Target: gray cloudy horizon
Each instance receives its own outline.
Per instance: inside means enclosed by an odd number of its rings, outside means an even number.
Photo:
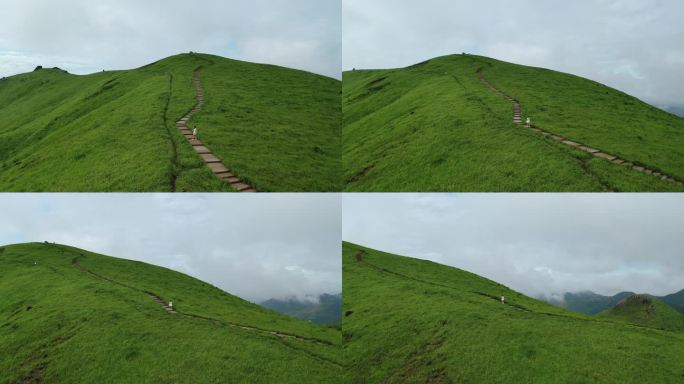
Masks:
[[[300,69],[339,79],[341,75],[341,12],[339,0],[233,0],[229,1],[207,0],[197,3],[178,0],[105,0],[94,2],[86,0],[30,0],[24,1],[0,0],[0,14],[4,17],[0,27],[0,77],[32,71],[36,66],[59,67],[75,74],[84,74],[101,71],[137,68],[169,56],[190,51],[214,54],[240,60],[271,64]]]
[[[662,108],[684,106],[684,26],[681,20],[684,9],[684,2],[676,0],[626,0],[568,1],[521,0],[514,3],[504,0],[488,0],[473,2],[442,0],[407,0],[400,2],[388,0],[343,0],[343,71],[355,68],[396,68],[410,65],[439,56],[466,52],[521,64],[547,68],[588,78],[615,88]]]
[[[21,193],[17,194],[0,194],[0,245],[47,241],[70,245],[110,256],[142,261],[182,272],[216,286],[227,292],[258,303],[271,298],[283,299],[295,297],[301,300],[315,301],[323,293],[337,294],[342,291],[341,274],[341,229],[340,196],[336,194],[271,194],[259,195],[233,194],[42,194]]]
[[[469,271],[498,282],[532,297],[559,297],[566,292],[592,291],[604,295],[613,295],[625,290],[662,296],[684,290],[684,194],[424,194],[343,194],[343,240],[391,253],[429,260]]]

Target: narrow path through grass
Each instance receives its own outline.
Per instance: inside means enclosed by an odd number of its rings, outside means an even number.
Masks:
[[[194,80],[196,99],[196,103],[189,112],[176,122],[176,125],[181,132],[210,169],[218,178],[227,183],[236,190],[242,192],[257,192],[254,187],[234,174],[203,142],[199,140],[192,130],[187,127],[187,123],[192,116],[201,111],[204,101],[204,94],[201,83],[200,74],[201,67],[197,67],[194,72]]]
[[[250,331],[275,336],[279,338],[290,338],[322,345],[334,345],[331,343],[321,339],[305,337],[293,334],[270,330],[239,324],[204,316],[181,312],[177,308],[173,308],[173,312],[167,311],[167,312],[193,318],[212,322],[216,324],[238,329]],[[133,290],[143,293],[151,297],[151,299],[159,304],[166,309],[169,306],[164,303],[168,302],[161,296],[153,292],[145,290],[120,282],[99,274],[88,269],[80,264],[79,259],[85,255],[62,247],[58,245],[50,244],[54,247],[59,249],[76,255],[72,260],[72,265],[80,271],[98,279],[102,280]]]
[[[482,82],[491,90],[510,101],[513,107],[513,123],[520,126],[566,145],[576,148],[589,153],[596,157],[603,158],[615,164],[627,167],[639,172],[657,177],[662,180],[671,182],[684,187],[684,180],[679,179],[675,176],[666,174],[657,168],[641,163],[620,158],[606,152],[552,133],[545,130],[537,126],[527,122],[523,125],[521,110],[521,106],[519,102],[496,87],[486,79],[483,73],[483,67],[477,69],[476,73]]]
[[[546,312],[532,310],[516,303],[506,302],[503,304],[520,311],[542,315],[564,318],[580,321],[584,321],[615,324],[640,328],[653,329],[663,331],[670,331],[666,329],[635,324],[625,324],[609,320],[595,319],[576,316],[571,316]],[[404,274],[389,270],[383,267],[380,267],[363,260],[363,254],[357,255],[357,260],[360,264],[371,268],[383,273],[387,273],[400,278],[434,286],[445,288],[452,290],[461,290],[455,287],[409,276]],[[499,297],[494,295],[478,291],[467,291],[467,292],[488,298],[497,302],[501,301]]]

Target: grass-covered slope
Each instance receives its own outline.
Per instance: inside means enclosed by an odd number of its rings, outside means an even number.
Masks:
[[[634,162],[645,164],[680,179],[684,178],[684,119],[662,111],[613,89],[579,77],[543,69],[526,67],[472,55],[453,55],[433,59],[407,68],[379,70],[357,70],[344,72],[342,101],[343,121],[343,175],[348,191],[681,191],[682,187],[590,155],[512,124],[512,104],[485,86],[475,73],[480,68],[487,79],[504,92],[521,101],[523,117],[530,116],[535,124],[546,130],[600,149]]]
[[[109,257],[66,246],[32,243],[0,247],[0,383],[49,382],[72,383],[96,382],[137,383],[228,383],[317,382],[335,382],[340,373],[339,331],[293,319],[250,303],[183,274],[143,263]],[[149,295],[157,295],[164,301],[172,300],[179,313],[169,313]]]
[[[427,261],[392,255],[345,242],[343,246],[343,352],[349,368],[347,380],[357,383],[638,383],[644,382],[679,383],[684,376],[684,333],[630,324],[573,313],[527,297],[497,283],[468,272]],[[502,295],[506,297],[506,305],[499,302]]]
[[[251,182],[261,191],[326,191],[339,189],[340,172],[339,81],[310,73],[275,66],[249,63],[203,54],[184,54],[170,57],[134,70],[102,72],[84,76],[72,75],[57,69],[42,69],[0,80],[0,191],[226,191],[231,190],[212,174],[175,126],[175,122],[192,108],[196,101],[192,79],[194,69],[201,67],[205,101],[204,109],[189,122],[197,126],[202,140],[240,177]]]
[[[629,323],[664,329],[684,330],[684,316],[668,305],[654,297],[649,295],[631,295],[618,303],[612,308],[600,313],[599,317],[610,319],[618,319]]]

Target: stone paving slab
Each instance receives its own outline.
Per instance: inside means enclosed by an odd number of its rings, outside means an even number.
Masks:
[[[221,162],[221,160],[214,155],[210,153],[200,153],[200,156],[208,163],[217,162]]]
[[[193,148],[197,153],[202,154],[208,154],[212,152],[207,148],[204,146],[193,146]]]
[[[617,157],[612,155],[601,152],[598,152],[594,153],[594,157],[595,156],[607,159],[611,161],[616,159]]]
[[[230,171],[226,166],[221,163],[207,163],[207,164],[211,170],[215,173],[229,172]]]
[[[580,146],[579,149],[580,149],[593,154],[593,153],[600,152],[598,149],[596,149],[584,146]]]
[[[251,189],[251,186],[247,184],[243,183],[231,183],[231,186],[239,191],[241,191]]]

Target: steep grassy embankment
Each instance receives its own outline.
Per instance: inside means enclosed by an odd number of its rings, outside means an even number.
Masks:
[[[240,177],[253,182],[259,191],[327,191],[339,189],[340,155],[339,98],[340,82],[314,74],[275,66],[249,63],[203,54],[184,54],[170,57],[134,70],[102,72],[84,76],[72,75],[56,69],[45,69],[0,80],[0,191],[231,191],[229,187],[215,177],[175,126],[175,122],[192,108],[196,101],[192,70],[201,67],[206,106],[190,122],[191,127],[197,124],[201,139]]]
[[[49,382],[72,383],[96,382],[139,383],[175,382],[180,383],[214,382],[218,383],[327,382],[336,382],[340,374],[339,331],[290,318],[250,303],[183,274],[143,263],[108,257],[66,246],[34,243],[0,247],[0,383]],[[158,296],[162,302],[173,301],[178,313],[167,312],[151,295]]]
[[[350,382],[419,383],[638,383],[680,383],[684,375],[684,333],[637,325],[573,313],[530,298],[497,283],[468,272],[431,262],[388,254],[345,242],[343,246],[343,349],[346,362],[350,367],[347,378]],[[507,299],[505,305],[499,301],[502,295]]]
[[[579,77],[543,69],[526,67],[472,55],[452,55],[433,59],[410,67],[398,69],[349,71],[343,74],[343,175],[348,191],[683,191],[682,186],[610,162],[513,124],[511,103],[487,87],[476,74],[478,68],[495,87],[521,102],[523,117],[530,116],[534,124],[548,131],[599,149],[680,179],[684,178],[684,119],[669,114],[613,89]]]

